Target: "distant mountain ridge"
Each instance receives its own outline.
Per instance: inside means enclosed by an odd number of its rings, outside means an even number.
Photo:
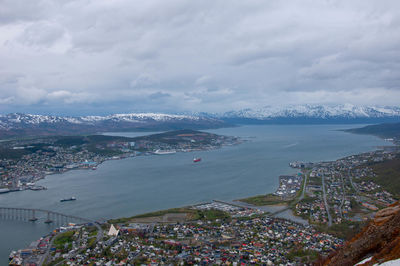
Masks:
[[[129,131],[152,130],[198,129],[215,128],[227,126],[227,123],[216,118],[195,116],[191,115],[179,115],[156,113],[144,113],[116,114],[105,116],[85,116],[79,117],[65,116],[54,116],[14,113],[4,115],[0,115],[0,137],[26,136],[53,135],[89,134],[91,133],[111,131]]]
[[[277,107],[267,106],[257,109],[245,109],[238,111],[232,111],[223,113],[220,117],[240,117],[247,118],[264,119],[282,117],[299,117],[322,118],[333,118],[337,117],[356,118],[363,118],[396,117],[400,117],[400,107],[390,106],[357,106],[348,104],[342,105],[314,105],[306,104],[304,105],[291,105],[283,107]]]
[[[266,106],[262,108],[254,109],[249,108],[236,111],[231,111],[213,115],[216,117],[232,123],[283,123],[297,123],[301,124],[306,123],[354,123],[383,122],[400,121],[400,107],[394,106],[358,106],[349,104],[335,105],[319,105],[305,104],[303,105],[292,105],[281,107]]]
[[[61,123],[84,124],[94,124],[100,122],[114,121],[115,122],[134,122],[134,123],[151,121],[182,121],[189,120],[198,121],[202,119],[201,117],[192,116],[184,115],[176,115],[157,113],[143,113],[121,114],[116,114],[105,116],[83,116],[79,117],[65,116],[37,115],[31,114],[15,113],[11,113],[6,115],[0,115],[0,129],[8,128],[12,128],[21,125],[37,125],[45,123],[50,124]]]
[[[13,113],[5,115],[0,115],[0,138],[19,136],[89,134],[98,132],[115,131],[129,131],[195,129],[193,130],[225,127],[237,124],[320,124],[400,122],[400,107],[358,106],[348,104],[342,105],[294,105],[283,107],[276,107],[268,106],[257,109],[246,109],[221,113],[199,113],[181,114],[147,113],[114,114],[105,116],[59,116]]]

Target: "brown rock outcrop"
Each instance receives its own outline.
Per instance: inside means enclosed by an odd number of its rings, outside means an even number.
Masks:
[[[351,240],[346,243],[341,249],[332,254],[327,258],[325,260],[317,262],[316,265],[354,265],[367,258],[372,258],[361,265],[372,265],[395,259],[400,258],[400,203],[398,202],[389,207],[377,212],[374,219],[364,228],[362,232],[357,235]]]

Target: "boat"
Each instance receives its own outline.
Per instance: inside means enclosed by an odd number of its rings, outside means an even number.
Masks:
[[[47,188],[43,186],[31,186],[33,187],[29,187],[29,189],[34,191],[43,190],[47,190]]]
[[[77,199],[74,197],[70,197],[72,198],[65,198],[60,200],[60,202],[71,201],[73,201]]]
[[[176,150],[161,150],[159,149],[155,151],[154,154],[160,155],[175,154],[176,152]]]
[[[193,161],[194,163],[202,161],[201,160],[201,159],[199,156],[198,158],[194,158]]]

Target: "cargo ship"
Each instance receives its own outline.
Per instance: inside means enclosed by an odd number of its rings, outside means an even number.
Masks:
[[[73,201],[77,199],[74,197],[70,197],[72,198],[65,198],[60,200],[60,202],[71,201]]]
[[[198,158],[194,158],[193,161],[194,163],[202,161],[201,160],[201,159],[199,156]]]
[[[176,152],[176,150],[159,150],[159,149],[155,151],[154,154],[159,155],[175,154]]]

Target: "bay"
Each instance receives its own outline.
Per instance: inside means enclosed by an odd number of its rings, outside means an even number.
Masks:
[[[37,184],[46,186],[49,190],[37,191],[25,191],[0,195],[0,206],[15,207],[40,208],[93,219],[106,219],[129,216],[152,211],[209,201],[215,199],[230,200],[272,192],[278,187],[278,175],[297,173],[287,165],[292,161],[320,161],[333,160],[349,155],[372,150],[381,145],[389,145],[389,143],[373,136],[351,134],[337,130],[347,128],[360,127],[360,125],[263,125],[261,126],[247,126],[209,130],[208,132],[225,135],[238,136],[248,140],[241,145],[223,147],[217,150],[156,156],[142,156],[128,159],[107,161],[98,167],[96,171],[88,170],[75,170],[62,174],[48,176]],[[24,248],[32,241],[49,232],[53,227],[43,223],[43,219],[35,224],[19,221],[10,221],[0,220],[0,263],[5,260],[12,249]],[[138,136],[144,133],[107,133],[111,135]],[[60,203],[60,198],[75,196],[78,200]],[[201,163],[193,163],[193,157],[202,157]]]

